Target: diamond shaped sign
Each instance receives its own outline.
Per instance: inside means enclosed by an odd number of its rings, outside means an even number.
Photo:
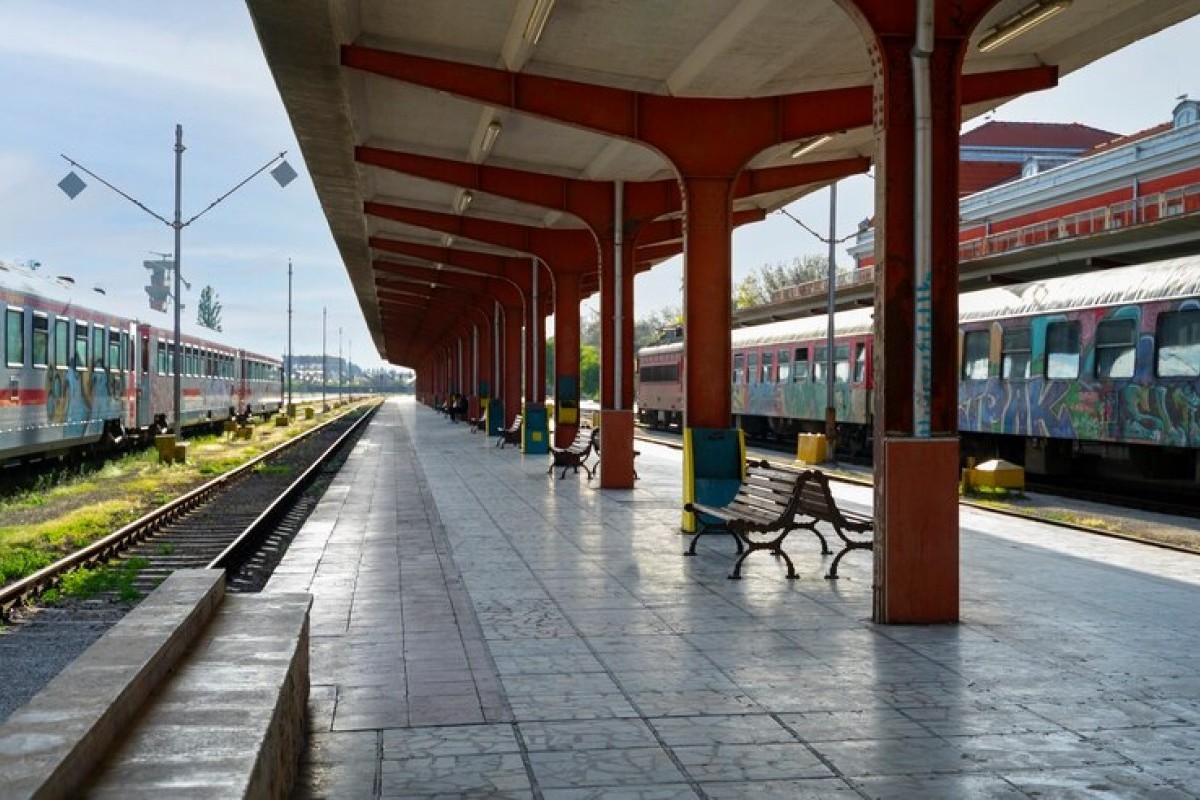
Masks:
[[[71,199],[73,199],[86,188],[87,184],[73,171],[72,171],[58,183],[59,188]]]
[[[271,175],[281,187],[285,187],[298,176],[296,172],[285,159],[271,171]]]

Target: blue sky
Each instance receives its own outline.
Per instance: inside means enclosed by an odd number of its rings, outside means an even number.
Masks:
[[[365,367],[381,366],[329,231],[244,5],[240,2],[9,0],[0,4],[0,74],[4,75],[4,124],[0,126],[0,258],[12,261],[40,260],[48,273],[72,275],[84,285],[103,284],[112,300],[147,317],[142,261],[173,249],[171,229],[95,181],[75,201],[68,200],[55,185],[71,168],[59,155],[68,155],[167,218],[173,214],[173,139],[176,122],[184,126],[183,218],[191,217],[283,149],[301,177],[284,190],[263,174],[183,231],[183,273],[194,288],[183,299],[192,316],[201,287],[212,284],[223,306],[224,329],[229,338],[272,354],[286,351],[287,261],[295,266],[293,348],[297,354],[321,352],[321,307],[328,307],[327,351],[336,355],[340,326],[343,352]],[[1081,123],[1125,134],[1168,120],[1176,95],[1200,92],[1193,56],[1200,26],[1199,17],[1137,44],[1064,78],[1058,88],[1014,101],[996,112],[995,119]],[[782,214],[734,234],[734,279],[760,266],[806,254],[825,254],[826,247]],[[635,288],[638,315],[679,302],[680,260],[675,259],[638,278]],[[838,234],[843,237],[872,212],[871,180],[860,176],[839,185]],[[792,205],[791,212],[819,231],[828,227],[828,193],[823,191]],[[841,249],[838,263],[850,263]]]

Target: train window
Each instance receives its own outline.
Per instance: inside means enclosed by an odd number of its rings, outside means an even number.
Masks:
[[[990,332],[986,330],[980,331],[966,331],[964,339],[962,373],[962,378],[966,380],[987,380],[989,370]]]
[[[105,329],[101,326],[97,325],[92,328],[92,343],[91,347],[92,363],[93,368],[98,369],[103,369],[105,365]]]
[[[735,384],[739,384],[743,382],[744,366],[744,354],[738,353],[733,355],[733,367],[732,382]]]
[[[809,353],[808,348],[796,348],[794,352],[794,367],[792,375],[793,381],[808,381],[810,372],[809,367]]]
[[[748,383],[754,383],[758,381],[758,353],[748,353],[747,358],[746,379]]]
[[[1184,311],[1160,314],[1158,320],[1156,340],[1157,344],[1156,369],[1158,377],[1193,377],[1200,376],[1200,310]]]
[[[88,327],[86,323],[75,321],[74,358],[74,365],[77,370],[82,370],[87,368],[88,362]]]
[[[761,381],[765,383],[770,383],[774,382],[774,373],[773,352],[764,352],[762,355],[762,374]]]
[[[50,334],[49,319],[45,314],[34,313],[32,321],[32,366],[48,367],[50,345],[49,338]]]
[[[1024,380],[1030,378],[1030,329],[1026,328],[1005,330],[1002,337],[1001,360],[1001,374],[1003,379],[1010,380]]]
[[[120,350],[123,355],[122,362],[125,366],[125,370],[131,372],[135,369],[133,352],[130,346],[130,338],[128,332],[121,332],[120,337]]]
[[[1050,323],[1046,329],[1046,349],[1045,374],[1048,379],[1075,379],[1079,377],[1080,347],[1080,326],[1077,321]]]
[[[778,365],[778,382],[785,383],[790,380],[790,362],[788,350],[780,350],[777,355]]]
[[[156,351],[155,370],[158,375],[167,374],[168,359],[167,354],[166,343],[162,341],[156,341]]]
[[[62,319],[56,319],[54,329],[54,340],[53,344],[54,360],[54,365],[58,368],[65,369],[68,365],[68,356],[70,347],[69,330],[69,325],[68,320]]]
[[[9,308],[6,312],[6,360],[9,365],[23,367],[25,360],[24,313],[22,309],[15,309]]]
[[[866,342],[860,342],[855,344],[855,360],[854,383],[862,383],[866,377]]]
[[[840,345],[835,348],[835,374],[837,382],[848,382],[850,377],[849,345]]]
[[[121,332],[114,330],[110,330],[108,336],[108,358],[107,363],[111,370],[121,370],[123,363],[121,356]]]
[[[1095,378],[1106,379],[1130,378],[1134,374],[1136,358],[1135,323],[1131,318],[1101,321],[1097,327],[1095,343]]]

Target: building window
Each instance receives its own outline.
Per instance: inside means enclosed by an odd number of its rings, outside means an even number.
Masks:
[[[1114,379],[1129,378],[1134,375],[1136,358],[1135,323],[1129,319],[1103,321],[1097,326],[1095,352],[1095,377],[1099,379]]]
[[[1200,376],[1200,310],[1185,311],[1161,314],[1158,319],[1157,332],[1156,372],[1159,377],[1193,377]]]
[[[1024,380],[1030,378],[1030,330],[1025,328],[1004,331],[1002,339],[1001,358],[1001,377],[1006,380]]]
[[[1079,377],[1080,343],[1080,326],[1077,321],[1050,323],[1046,329],[1046,351],[1045,374],[1048,379],[1056,379],[1069,380]]]
[[[987,380],[989,373],[990,345],[990,332],[985,330],[967,331],[964,337],[962,375],[963,380]]]

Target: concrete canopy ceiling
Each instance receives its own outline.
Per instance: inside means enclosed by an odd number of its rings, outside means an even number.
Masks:
[[[712,98],[749,98],[872,85],[872,65],[860,30],[836,0],[556,0],[535,45],[526,32],[536,0],[248,0],[249,10],[379,354],[395,364],[410,364],[431,342],[414,342],[412,332],[446,329],[421,315],[459,314],[433,298],[402,303],[386,301],[373,261],[398,259],[369,246],[371,236],[445,247],[443,233],[364,214],[364,202],[377,202],[449,214],[458,214],[461,188],[357,162],[354,147],[367,146],[446,159],[600,181],[674,180],[672,164],[649,147],[342,66],[341,47],[346,44],[658,95]],[[1029,6],[1031,0],[999,0],[974,33],[963,72],[969,74],[1052,65],[1063,75],[1200,12],[1200,0],[1078,0],[1047,22],[994,51],[980,53],[977,41],[993,27]],[[475,191],[465,215],[540,227],[579,228],[584,224],[571,215]],[[760,168],[872,155],[873,131],[865,126],[844,132],[809,156],[790,158],[794,143],[768,148],[746,166]],[[828,184],[821,182],[739,199],[735,208],[773,210]],[[502,128],[489,152],[480,151],[485,132],[494,121]],[[1000,100],[964,107],[964,119],[980,114]],[[459,238],[453,247],[497,252]]]

